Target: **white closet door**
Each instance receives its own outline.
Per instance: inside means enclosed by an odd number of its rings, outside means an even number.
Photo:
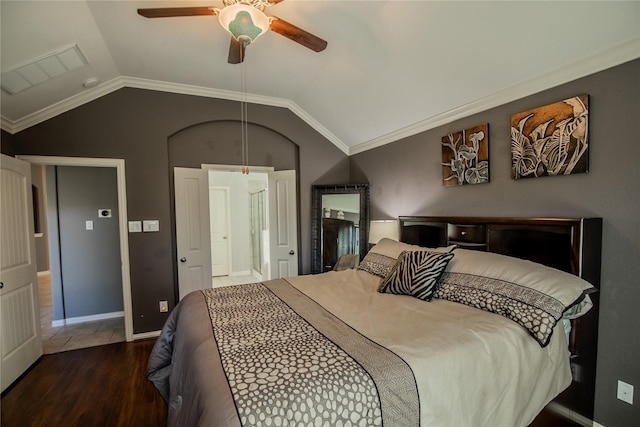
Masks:
[[[3,392],[13,382],[42,355],[36,264],[31,181],[31,167],[28,163],[2,154],[0,168],[0,290],[1,376],[1,387]]]

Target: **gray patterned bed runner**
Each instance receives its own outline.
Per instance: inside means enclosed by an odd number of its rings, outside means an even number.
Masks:
[[[419,406],[417,390],[413,373],[405,362],[392,352],[366,338],[327,311],[282,278],[268,282],[204,290],[214,333],[242,426],[295,426],[302,425],[325,426],[419,426]]]

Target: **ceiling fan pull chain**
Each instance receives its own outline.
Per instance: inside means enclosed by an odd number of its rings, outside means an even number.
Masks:
[[[242,172],[244,174],[249,174],[248,158],[248,116],[246,86],[246,66],[243,60],[241,62],[241,123],[242,165],[243,163]],[[246,43],[240,43],[241,55],[242,55],[246,48]]]

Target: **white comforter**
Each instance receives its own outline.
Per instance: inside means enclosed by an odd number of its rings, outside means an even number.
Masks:
[[[481,426],[504,427],[527,426],[544,406],[571,383],[568,349],[562,322],[558,323],[548,346],[542,348],[521,326],[504,317],[460,304],[438,299],[427,302],[408,296],[377,293],[381,279],[363,271],[347,270],[345,271],[287,278],[289,282],[365,336],[395,352],[410,365],[415,375],[420,397],[421,426],[426,427],[476,427]]]

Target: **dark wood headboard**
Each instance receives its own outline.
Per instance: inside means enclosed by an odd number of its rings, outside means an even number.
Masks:
[[[400,216],[400,240],[407,243],[430,247],[447,246],[455,243],[460,248],[488,251],[530,260],[580,276],[599,289],[600,281],[602,226],[602,218],[526,218],[504,217],[457,217]],[[599,308],[599,292],[590,295],[594,305],[590,311],[580,318],[572,322],[571,349],[571,365],[573,380],[572,385],[554,400],[559,405],[593,421]]]

